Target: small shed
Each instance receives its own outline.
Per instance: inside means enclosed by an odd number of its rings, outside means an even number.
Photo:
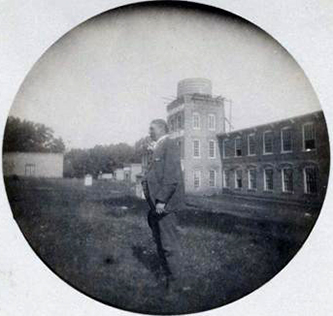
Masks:
[[[115,180],[119,181],[123,181],[124,179],[124,169],[122,168],[117,168],[114,172],[114,176]]]

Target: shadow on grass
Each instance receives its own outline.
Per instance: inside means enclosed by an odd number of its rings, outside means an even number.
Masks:
[[[151,272],[155,277],[157,279],[161,276],[161,272],[159,263],[159,259],[156,252],[150,252],[149,249],[141,246],[134,245],[131,247],[133,256],[141,263],[145,266],[145,268]]]

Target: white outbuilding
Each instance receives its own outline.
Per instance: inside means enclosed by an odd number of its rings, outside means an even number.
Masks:
[[[56,178],[63,178],[64,158],[63,153],[51,153],[29,152],[10,152],[3,154],[3,172],[4,176],[9,176],[13,175],[29,177]]]

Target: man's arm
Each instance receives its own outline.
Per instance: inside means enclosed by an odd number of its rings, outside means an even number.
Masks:
[[[176,143],[172,140],[173,141],[169,141],[166,149],[164,165],[163,176],[161,187],[159,191],[156,196],[156,203],[162,203],[167,204],[170,199],[174,193],[182,177],[181,172],[179,149]]]
[[[155,206],[153,202],[150,197],[148,183],[146,179],[143,179],[141,182],[141,186],[142,184],[143,191],[145,198],[149,205],[151,209],[155,209]]]

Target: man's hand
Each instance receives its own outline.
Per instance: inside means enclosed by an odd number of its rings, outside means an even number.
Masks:
[[[160,214],[166,213],[165,207],[165,203],[158,202],[156,205],[156,213],[162,215]]]

